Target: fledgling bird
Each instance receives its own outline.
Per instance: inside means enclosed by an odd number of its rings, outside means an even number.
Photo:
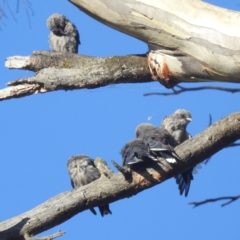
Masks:
[[[191,137],[191,136],[186,130],[188,123],[192,121],[191,113],[186,110],[182,109],[178,109],[171,115],[164,118],[161,125],[164,128],[172,135],[176,142],[174,147],[180,144]]]
[[[139,139],[143,140],[144,143],[148,146],[149,150],[153,156],[157,157],[161,157],[165,159],[168,163],[176,163],[176,159],[172,156],[173,148],[170,143],[174,141],[174,140],[170,134],[165,130],[167,129],[157,127],[148,123],[143,123],[139,125],[138,125],[135,131],[136,137]]]
[[[57,14],[52,14],[47,20],[47,25],[51,32],[50,31],[49,39],[50,47],[51,47],[53,51],[59,52],[63,52],[78,53],[78,45],[80,44],[79,33],[77,29],[74,24],[69,21],[64,15],[55,13]]]
[[[138,139],[134,139],[126,143],[124,147],[123,147],[121,151],[122,159],[122,165],[124,166],[128,166],[135,170],[139,169],[147,165],[149,162],[154,161],[158,161],[149,151],[147,146],[142,140]]]
[[[79,188],[92,182],[96,180],[101,176],[98,170],[94,164],[94,160],[85,155],[75,155],[77,156],[70,157],[67,164],[72,186],[74,188]],[[109,205],[103,205],[105,206],[100,206],[98,207],[100,212],[102,216],[109,214],[113,214],[112,213],[109,208]],[[92,208],[89,209],[93,212],[92,213],[96,215],[96,211]]]
[[[192,118],[190,113],[186,110],[182,109],[178,109],[171,115],[164,118],[161,125],[164,128],[171,134],[175,141],[175,144],[173,141],[172,146],[174,147],[191,138],[191,136],[186,130],[188,123],[192,121]],[[187,197],[190,187],[191,182],[193,179],[192,171],[193,173],[193,168],[192,168],[176,176],[176,182],[178,185],[179,190],[181,196],[185,191],[185,197]]]

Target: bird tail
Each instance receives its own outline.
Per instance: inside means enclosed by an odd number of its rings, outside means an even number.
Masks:
[[[176,183],[178,184],[179,192],[180,190],[180,195],[182,195],[184,191],[185,193],[185,197],[187,197],[190,187],[191,181],[193,180],[193,176],[192,173],[193,169],[189,169],[189,170],[180,174],[175,177],[176,179]]]
[[[108,214],[112,214],[111,209],[110,211],[109,205],[105,205],[103,206],[99,206],[99,210],[101,214],[102,217]]]

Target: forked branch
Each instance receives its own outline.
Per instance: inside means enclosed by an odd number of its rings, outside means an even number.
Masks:
[[[207,203],[219,201],[226,200],[230,200],[220,205],[223,207],[239,199],[240,199],[240,195],[236,195],[238,196],[228,196],[215,198],[209,199],[207,199],[203,201],[198,202],[194,202],[188,203],[194,206],[192,207],[197,207]]]

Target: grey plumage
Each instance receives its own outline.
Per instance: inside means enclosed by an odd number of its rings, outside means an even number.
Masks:
[[[92,159],[85,155],[75,155],[77,156],[70,157],[67,164],[72,186],[74,188],[79,188],[92,182],[100,178],[100,174],[94,163],[93,159]],[[112,214],[109,208],[109,205],[105,205],[103,206],[99,206],[99,210],[102,216],[106,215],[107,214]],[[90,209],[96,216],[96,211],[92,208]]]
[[[153,156],[157,157],[161,157],[165,159],[167,162],[172,163],[176,163],[176,159],[172,156],[173,148],[171,144],[174,140],[172,136],[163,128],[159,128],[148,123],[143,123],[139,125],[138,125],[135,131],[136,136],[137,138],[142,140],[147,145],[149,150]]]
[[[186,130],[188,123],[192,121],[191,114],[187,111],[183,109],[178,109],[171,115],[164,118],[161,126],[163,127],[172,135],[176,142],[176,146],[180,144],[191,137],[191,136]]]
[[[172,146],[174,147],[191,138],[191,136],[186,130],[188,123],[193,120],[191,118],[191,114],[187,111],[183,109],[177,109],[172,115],[168,116],[163,119],[161,127],[165,128],[173,137],[175,141],[175,144],[173,141]],[[176,182],[178,185],[179,190],[181,196],[185,191],[185,196],[187,196],[189,191],[191,182],[193,179],[192,171],[193,173],[193,168],[192,168],[176,176]]]
[[[78,46],[80,43],[79,34],[77,29],[74,24],[71,23],[64,15],[60,14],[52,14],[47,20],[47,25],[50,30],[49,41],[51,47],[53,51],[60,52],[65,52],[78,53]]]

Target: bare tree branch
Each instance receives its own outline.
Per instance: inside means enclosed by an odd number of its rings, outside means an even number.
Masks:
[[[240,146],[240,143],[233,143],[228,146],[225,148],[234,147]]]
[[[34,15],[34,10],[33,10],[31,2],[28,0],[21,0],[21,2],[22,2],[25,9],[25,11],[27,15],[29,26],[31,29],[31,22],[30,15],[29,11],[30,11],[32,16]],[[18,1],[17,12],[18,14],[19,8],[19,0]]]
[[[145,93],[144,96],[158,95],[167,96],[173,95],[177,95],[181,93],[191,91],[208,90],[217,90],[229,92],[231,93],[235,93],[240,92],[240,88],[228,88],[216,86],[204,86],[200,87],[186,88],[179,85],[176,85],[175,87],[171,89],[173,91],[171,92],[157,92]],[[179,89],[174,89],[177,88]]]
[[[152,167],[147,169],[142,169],[137,172],[131,172],[131,178],[127,181],[121,173],[110,174],[109,178],[107,177],[102,177],[95,181],[78,189],[73,190],[61,193],[31,210],[13,218],[0,223],[0,239],[9,240],[24,240],[24,235],[28,234],[32,236],[51,228],[71,218],[75,215],[90,208],[103,205],[129,197],[158,184],[186,170],[191,168],[213,154],[217,152],[226,146],[240,138],[240,112],[236,112],[220,120],[206,129],[205,131],[177,146],[174,150],[180,159],[176,165],[174,164],[173,169],[163,170],[160,163],[158,164],[153,163]]]
[[[27,96],[32,94],[49,92],[56,90],[69,90],[85,88],[96,88],[112,84],[125,83],[133,83],[150,82],[152,81],[147,64],[146,55],[131,55],[123,57],[119,56],[103,58],[95,57],[90,57],[82,55],[56,52],[35,52],[31,57],[12,57],[7,59],[5,65],[9,68],[26,69],[38,72],[34,77],[18,79],[7,84],[12,87],[0,90],[0,100],[3,100]]]
[[[136,83],[149,82],[153,81],[148,67],[146,55],[139,55],[119,56],[103,58],[93,57],[75,54],[44,51],[46,52],[34,52],[32,56],[28,57],[23,57],[17,56],[7,58],[5,66],[11,69],[25,69],[37,72],[34,77],[18,79],[7,84],[10,88],[0,90],[0,100],[22,97],[37,93],[44,93],[57,90],[69,90],[85,88],[96,88],[112,84],[125,83]],[[240,89],[235,88],[235,89],[210,86],[209,87],[185,88],[177,85],[177,90],[173,88],[172,93],[147,93],[143,96],[156,95],[166,95],[164,96],[179,94],[183,92],[207,89],[212,89],[225,91],[233,93],[240,91]]]
[[[30,27],[31,29],[31,23],[29,11],[33,16],[34,14],[34,12],[30,1],[28,0],[17,0],[16,1],[17,6],[16,9],[17,14],[19,12],[20,4],[19,6],[20,1],[22,2],[22,4],[24,7],[27,15],[28,21]],[[6,17],[7,19],[6,8],[7,8],[15,22],[17,22],[17,20],[8,2],[8,0],[2,0],[2,5],[0,5],[0,21],[2,22],[3,19],[1,18]],[[12,2],[11,3],[12,5]]]
[[[203,201],[199,202],[192,202],[188,204],[195,205],[192,207],[197,207],[199,206],[210,202],[214,202],[222,200],[230,200],[225,203],[221,205],[223,207],[239,199],[240,197],[240,195],[238,195],[236,196],[221,197],[217,198],[207,199]]]

